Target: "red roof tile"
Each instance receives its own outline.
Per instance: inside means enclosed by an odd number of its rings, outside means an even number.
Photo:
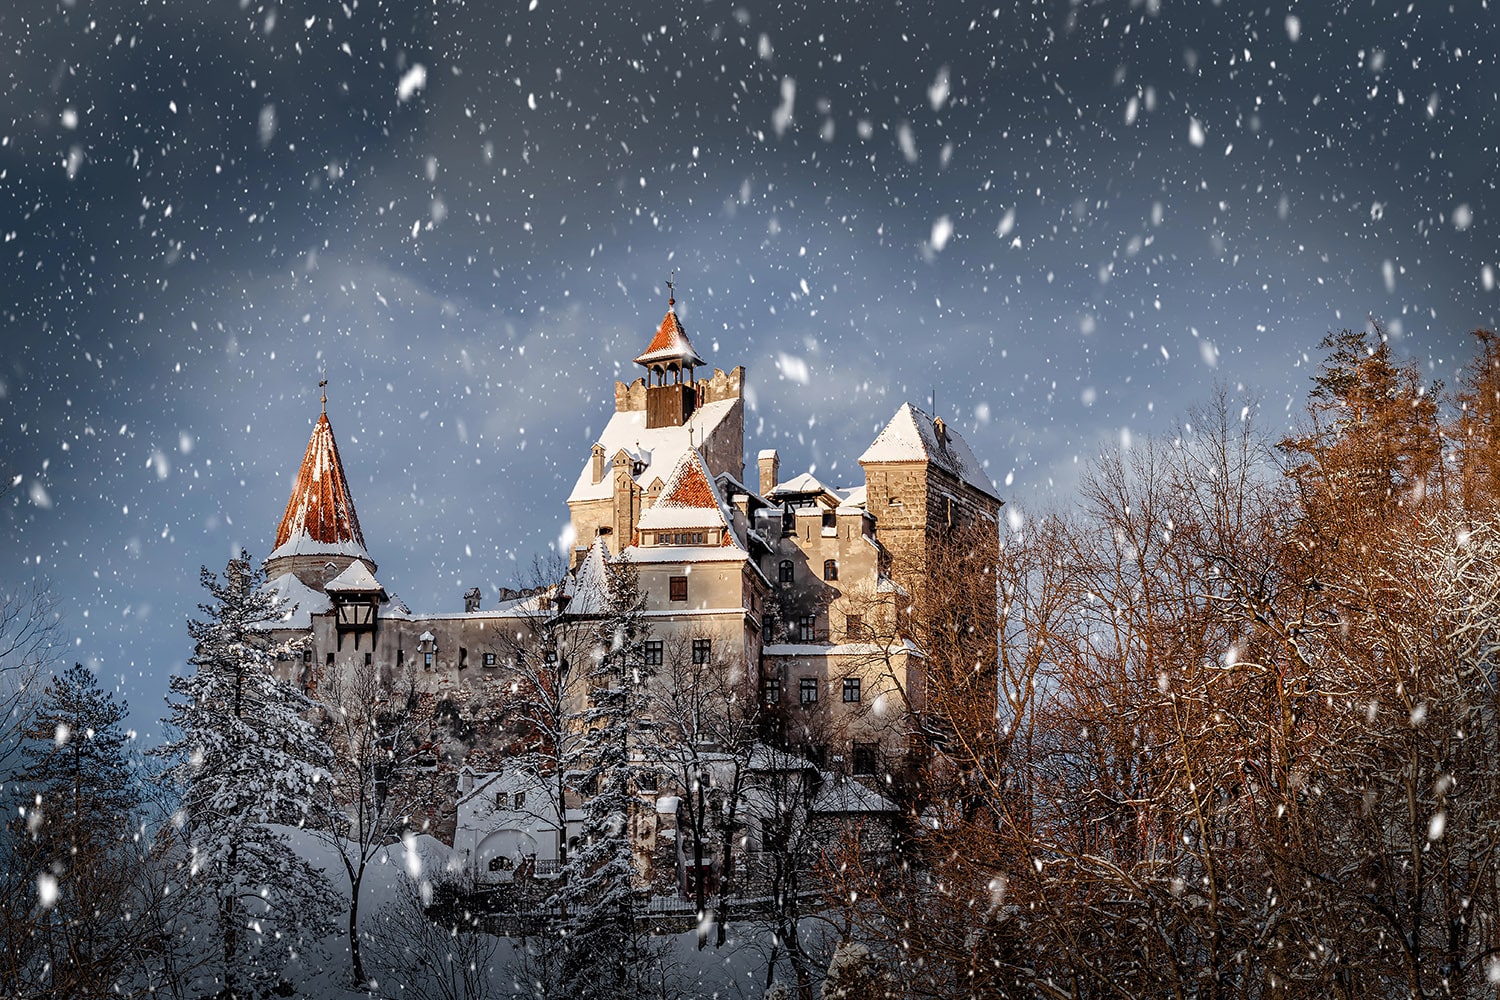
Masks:
[[[275,545],[279,548],[294,536],[305,534],[314,542],[332,546],[352,542],[364,549],[364,540],[328,417],[323,412],[313,431],[284,515],[278,528]]]

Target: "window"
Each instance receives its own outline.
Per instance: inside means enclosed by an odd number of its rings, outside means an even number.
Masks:
[[[799,641],[810,642],[814,640],[815,636],[816,616],[812,615],[805,615],[800,618],[798,624],[798,635]]]
[[[711,640],[707,638],[694,638],[692,644],[692,662],[695,664],[706,664],[710,662],[711,656]]]
[[[848,703],[858,703],[861,699],[861,678],[855,677],[848,677],[843,680],[842,697],[843,702]]]
[[[877,744],[855,742],[853,746],[852,772],[856,775],[872,775],[877,773],[878,765],[878,755]]]
[[[695,532],[678,532],[668,533],[664,532],[657,535],[657,543],[661,545],[703,545],[705,541],[705,533],[701,531]]]
[[[783,534],[795,534],[796,530],[796,515],[793,507],[789,502],[783,507],[782,520],[782,530]]]
[[[688,578],[685,576],[674,576],[670,578],[670,599],[673,601],[687,601],[688,597]]]
[[[495,798],[495,807],[498,809],[505,809],[507,806],[507,794],[504,792],[497,792]]]
[[[555,650],[547,650],[544,655],[544,663],[549,667],[555,666],[557,662],[557,654]]]
[[[313,659],[313,652],[310,648],[302,650],[302,661],[307,664],[311,663]]]
[[[637,786],[640,791],[647,792],[656,792],[658,789],[658,776],[655,771],[644,770],[637,773]]]
[[[496,666],[497,660],[496,654],[492,652],[483,653],[482,665],[485,667],[492,668]]]
[[[794,576],[794,568],[791,560],[783,560],[779,563],[778,572],[778,581],[782,584],[789,584],[793,582]]]
[[[429,651],[423,654],[423,664],[425,669],[430,670],[433,668],[435,653]]]
[[[513,869],[514,865],[513,859],[506,856],[498,856],[491,859],[488,864],[488,870],[492,872],[509,871]]]
[[[822,520],[821,525],[823,529],[836,529],[837,525],[837,511],[825,510],[822,515]]]
[[[364,664],[367,668],[372,666],[373,654],[370,652],[366,652],[364,658]]]
[[[857,641],[867,638],[868,634],[861,614],[847,614],[846,619],[846,627],[845,632],[847,641]]]
[[[802,706],[815,705],[818,700],[818,683],[816,678],[804,677],[799,679],[799,699]]]
[[[662,640],[648,640],[645,644],[645,663],[649,666],[659,666],[663,664],[663,656],[664,644]]]
[[[519,810],[523,808],[525,803],[525,792],[517,791],[513,797],[513,808]]]
[[[459,662],[458,666],[460,670],[466,669],[468,666],[468,653],[466,647],[460,647],[459,654]]]
[[[830,582],[838,580],[838,565],[835,559],[824,560],[823,569],[823,579]]]
[[[775,705],[780,703],[781,699],[781,679],[776,676],[765,678],[764,685],[764,702],[768,705]]]

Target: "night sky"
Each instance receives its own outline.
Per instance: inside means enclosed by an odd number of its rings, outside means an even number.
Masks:
[[[0,589],[50,580],[75,658],[125,694],[144,740],[157,740],[167,675],[184,668],[201,563],[218,569],[242,547],[266,556],[319,407],[317,383],[326,364],[331,417],[379,578],[416,610],[461,611],[463,590],[515,584],[567,524],[566,495],[613,406],[612,388],[661,319],[674,269],[680,317],[709,365],[748,367],[747,453],[778,447],[785,477],[810,468],[835,485],[862,481],[854,460],[903,400],[931,405],[965,435],[1015,510],[1070,504],[1081,465],[1102,447],[1165,431],[1220,384],[1259,400],[1268,427],[1279,433],[1298,415],[1326,331],[1383,321],[1399,349],[1451,384],[1473,328],[1497,324],[1500,37],[1492,4],[1101,2],[984,6],[955,3],[566,3],[550,0],[275,3],[256,0],[6,0],[0,17],[0,467],[14,486],[0,504]]]

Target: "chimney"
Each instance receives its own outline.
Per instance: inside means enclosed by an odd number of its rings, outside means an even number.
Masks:
[[[474,786],[474,773],[469,767],[465,766],[460,773],[460,789],[462,793],[472,792]]]
[[[592,484],[597,484],[601,482],[604,477],[605,465],[605,455],[604,450],[601,444],[596,443],[593,447],[592,452],[592,463],[591,467],[592,479]]]
[[[760,495],[765,497],[778,486],[779,458],[775,449],[768,449],[760,451],[758,457]]]

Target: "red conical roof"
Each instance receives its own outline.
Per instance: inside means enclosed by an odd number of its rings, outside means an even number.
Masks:
[[[694,350],[673,308],[669,309],[645,352],[636,358],[635,362],[648,367],[675,362],[682,366],[690,367],[705,363]]]
[[[325,411],[320,417],[313,431],[284,515],[278,528],[273,556],[323,553],[366,556],[364,540],[329,420]]]

